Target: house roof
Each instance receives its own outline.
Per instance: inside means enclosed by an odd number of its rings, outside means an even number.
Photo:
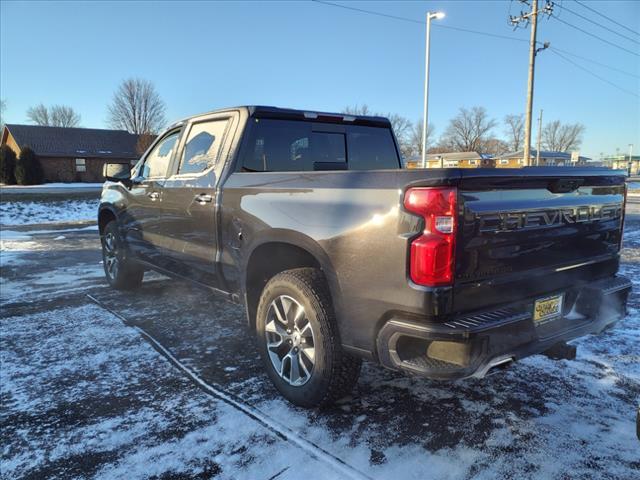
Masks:
[[[476,152],[447,152],[449,153],[427,154],[426,156],[427,160],[440,160],[440,159],[453,161],[458,160],[469,160],[482,159],[482,156]]]
[[[7,124],[5,126],[11,134],[19,147],[28,146],[34,150],[37,155],[55,157],[97,157],[131,159],[140,157],[136,152],[136,145],[138,141],[138,135],[131,134],[123,130],[54,127],[31,125]]]

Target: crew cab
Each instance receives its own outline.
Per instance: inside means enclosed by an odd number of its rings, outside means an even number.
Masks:
[[[309,407],[329,404],[349,392],[357,380],[362,358],[414,375],[443,380],[486,375],[524,357],[544,352],[557,356],[570,356],[569,339],[602,332],[624,316],[631,282],[618,274],[625,208],[625,172],[592,168],[538,167],[515,169],[403,169],[398,146],[388,119],[253,106],[224,109],[177,122],[160,135],[132,169],[129,164],[107,164],[98,218],[107,281],[117,289],[139,288],[146,269],[188,280],[245,307],[248,328],[256,335],[266,371],[278,390],[292,403]]]

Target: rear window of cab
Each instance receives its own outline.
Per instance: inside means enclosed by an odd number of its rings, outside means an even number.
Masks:
[[[319,123],[276,119],[255,118],[250,120],[249,130],[240,154],[239,171],[248,172],[272,172],[328,170],[362,170],[395,169],[400,168],[399,158],[390,128],[367,126]]]

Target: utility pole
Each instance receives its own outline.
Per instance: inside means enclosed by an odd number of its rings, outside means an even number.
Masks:
[[[536,166],[539,166],[540,162],[540,153],[542,122],[543,109],[541,109],[538,121],[537,143],[536,150]]]
[[[527,12],[521,12],[520,16],[510,18],[510,22],[517,28],[521,22],[531,26],[529,60],[528,80],[527,97],[525,119],[525,133],[523,158],[524,166],[529,166],[530,162],[531,146],[531,136],[532,114],[534,87],[535,59],[538,52],[548,48],[550,42],[545,42],[543,47],[537,49],[537,22],[539,13],[550,15],[553,10],[553,4],[548,0],[544,8],[538,11],[538,0],[532,0],[531,11]],[[529,5],[529,0],[521,0],[522,3]]]
[[[533,0],[531,16],[531,28],[530,45],[529,62],[528,79],[527,98],[525,120],[525,132],[524,157],[524,166],[528,166],[530,161],[530,155],[532,112],[534,88],[535,59],[536,55],[537,18],[537,10],[538,0]]]
[[[631,176],[632,166],[632,158],[633,144],[629,144],[629,152],[628,171],[628,176]]]

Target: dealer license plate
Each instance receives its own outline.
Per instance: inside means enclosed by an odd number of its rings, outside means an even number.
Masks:
[[[562,312],[563,295],[558,295],[556,296],[539,299],[534,302],[534,309],[533,318],[535,324],[541,324],[556,318],[560,316]]]

